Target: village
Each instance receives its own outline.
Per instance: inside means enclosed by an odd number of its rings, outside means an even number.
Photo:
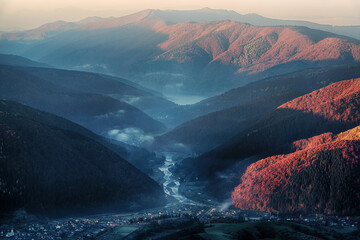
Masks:
[[[155,228],[164,224],[185,224],[189,222],[208,223],[216,221],[221,222],[252,222],[261,221],[274,222],[285,221],[299,223],[311,226],[319,226],[343,229],[359,230],[359,218],[328,216],[321,215],[305,216],[282,216],[261,212],[257,212],[243,211],[231,208],[227,209],[222,209],[211,206],[207,207],[194,205],[182,205],[174,204],[162,210],[160,209],[145,210],[137,213],[96,215],[87,217],[75,218],[69,218],[39,222],[30,222],[26,221],[18,223],[0,225],[0,239],[12,239],[23,240],[28,239],[33,240],[79,239],[101,239],[101,236],[114,231],[118,231],[120,236],[125,237],[134,232],[146,228]]]

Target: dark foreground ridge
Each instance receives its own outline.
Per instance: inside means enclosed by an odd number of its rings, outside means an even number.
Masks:
[[[44,113],[11,101],[0,100],[0,177],[0,208],[2,213],[8,212],[22,208],[33,213],[40,213],[48,215],[55,214],[83,213],[115,210],[122,211],[162,205],[164,201],[164,196],[162,190],[158,184],[113,152],[101,144],[79,133],[69,130],[82,128],[73,123],[50,114]],[[57,126],[51,124],[62,123]]]

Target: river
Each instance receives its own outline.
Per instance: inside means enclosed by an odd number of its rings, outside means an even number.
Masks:
[[[174,176],[170,170],[175,164],[175,162],[171,153],[166,153],[165,155],[165,159],[164,164],[159,167],[159,171],[163,172],[164,176],[163,188],[165,193],[179,201],[181,203],[183,203],[192,205],[196,205],[197,203],[187,198],[179,193],[179,189],[180,183],[178,179]]]

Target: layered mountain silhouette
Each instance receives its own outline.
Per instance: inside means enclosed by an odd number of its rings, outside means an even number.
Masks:
[[[337,135],[329,133],[298,141],[294,143],[297,151],[289,154],[273,156],[259,161],[249,166],[246,171],[241,180],[241,184],[237,186],[232,194],[234,205],[242,209],[260,210],[265,211],[288,213],[324,213],[328,214],[353,215],[360,214],[358,189],[360,188],[359,178],[360,172],[360,164],[359,160],[360,152],[359,136],[360,128],[358,127]]]
[[[191,10],[165,10],[148,9],[129,15],[121,17],[112,17],[108,18],[94,17],[89,17],[77,22],[71,22],[61,21],[45,24],[35,29],[22,32],[6,33],[1,35],[1,37],[11,40],[17,39],[26,40],[33,40],[51,37],[62,31],[77,29],[87,29],[110,28],[122,26],[126,24],[132,23],[145,20],[164,20],[169,24],[173,24],[190,21],[199,22],[231,20],[246,23],[257,26],[303,26],[319,30],[332,32],[338,34],[360,39],[358,31],[360,27],[358,26],[335,26],[318,24],[304,21],[280,20],[267,18],[256,14],[247,14],[243,15],[234,11],[218,9],[202,8],[203,9]]]
[[[247,129],[242,131],[223,144],[211,151],[197,158],[192,158],[184,160],[182,166],[194,174],[200,176],[209,177],[232,166],[236,163],[247,158],[253,157],[260,159],[264,157],[289,152],[292,147],[291,143],[297,140],[310,137],[327,132],[332,132],[336,134],[340,132],[356,126],[360,123],[359,106],[359,87],[360,79],[347,80],[335,83],[290,101],[282,105],[272,112],[261,118]]]
[[[26,104],[42,108],[48,111],[75,119],[78,116],[97,106],[92,106],[92,102],[97,102],[98,108],[103,108],[106,112],[109,108],[107,105],[101,106],[102,99],[108,99],[107,96],[111,98],[111,102],[118,100],[125,103],[126,107],[130,106],[130,110],[135,110],[135,113],[126,113],[124,109],[120,110],[123,116],[115,116],[114,122],[120,129],[126,127],[139,131],[135,137],[140,138],[133,142],[125,141],[126,142],[137,145],[141,144],[141,138],[158,131],[163,131],[163,126],[148,116],[131,106],[135,106],[156,117],[159,112],[177,105],[154,94],[149,92],[137,85],[127,80],[123,79],[84,72],[61,70],[48,67],[44,69],[44,64],[38,63],[22,57],[14,55],[0,55],[1,63],[9,66],[0,66],[0,70],[3,67],[2,82],[2,87],[0,91],[6,96],[11,99],[22,101]],[[108,139],[109,135],[105,132],[98,132],[105,136],[101,137],[89,131],[85,131],[81,128],[71,128],[71,130],[88,137],[100,143],[110,149],[145,173],[152,174],[152,166],[162,161],[162,159],[144,149],[119,141],[115,135],[111,140]],[[75,97],[71,100],[69,93],[80,96],[85,95],[91,99],[88,104],[84,98],[82,106],[77,105],[79,100]],[[95,131],[104,127],[109,127],[106,122],[97,121]],[[79,115],[71,115],[67,110],[75,108]],[[85,125],[93,120],[83,118],[85,122],[79,122]],[[57,124],[62,126],[67,125],[58,121]],[[68,97],[68,102],[60,102]],[[57,108],[57,104],[61,105],[61,108]],[[71,102],[76,105],[69,106]],[[51,100],[46,98],[51,95]],[[66,110],[61,112],[62,107]],[[156,126],[161,126],[160,129]]]
[[[84,19],[77,22],[58,21],[50,23],[44,24],[37,28],[20,32],[1,33],[0,37],[9,40],[36,40],[49,38],[53,37],[62,32],[76,29],[84,25],[93,24],[99,21],[104,20],[104,18],[98,17],[89,17]]]
[[[115,152],[120,156],[130,162],[139,169],[148,174],[152,173],[152,166],[155,162],[162,161],[153,154],[143,149],[138,148],[113,139],[111,140],[105,137],[101,137],[95,134],[89,130],[85,128],[79,126],[75,124],[70,125],[68,122],[59,118],[55,121],[44,114],[42,116],[38,111],[36,115],[31,111],[25,111],[25,107],[22,112],[23,115],[27,114],[26,116],[30,118],[34,119],[48,125],[51,124],[58,127],[78,133],[87,137],[105,146]],[[41,71],[40,67],[36,69],[32,68],[21,68],[22,70],[26,70],[32,72]],[[74,82],[80,79],[81,74],[79,71],[78,75],[73,75]],[[11,89],[8,91],[12,91],[13,96],[16,96],[20,89]],[[47,100],[42,98],[44,93],[46,96],[46,91],[51,89],[45,89],[45,92],[40,93],[40,99]],[[48,69],[50,72],[55,71],[56,74],[56,69]],[[16,97],[21,99],[22,94]],[[2,86],[6,89],[7,84]],[[51,78],[56,76],[50,74]],[[14,85],[18,84],[15,80]],[[89,74],[84,73],[86,77]],[[127,89],[125,85],[124,87],[125,91]],[[34,89],[33,85],[30,89]],[[21,73],[19,76],[22,77]],[[36,80],[34,83],[37,84]],[[89,83],[89,88],[91,85]]]
[[[29,67],[50,67],[46,65],[47,64],[37,62],[20,56],[14,55],[4,54],[0,54],[0,65],[18,66]]]
[[[180,106],[166,113],[170,116],[168,121],[174,123],[190,118],[190,120],[161,136],[155,138],[155,146],[161,149],[173,149],[189,151],[199,154],[209,151],[249,127],[260,118],[271,111],[275,110],[278,106],[290,100],[335,82],[360,76],[360,65],[342,67],[309,69],[302,71],[261,80],[243,87],[233,89],[225,93],[202,101],[196,104],[185,106]]]
[[[209,113],[218,111],[259,100],[266,97],[275,96],[279,96],[287,94],[300,94],[297,97],[315,90],[337,81],[345,79],[357,78],[360,73],[358,64],[353,65],[346,65],[334,66],[326,68],[317,68],[315,67],[308,69],[266,78],[239,88],[234,88],[221,94],[203,100],[195,104],[182,106],[163,112],[169,117],[165,120],[172,123],[176,126],[189,120],[205,115]]]
[[[8,212],[22,208],[33,213],[62,215],[106,211],[126,211],[146,207],[158,206],[164,204],[164,193],[158,184],[99,142],[99,137],[78,125],[57,116],[36,110],[12,101],[0,100],[0,148],[1,180],[0,207],[2,213]]]
[[[163,155],[172,157],[171,178],[166,170],[164,180],[177,179],[169,187],[180,184],[178,191],[190,198],[194,197],[192,190],[196,189],[197,200],[208,194],[220,200],[228,199],[232,191],[233,204],[240,209],[284,213],[324,214],[343,215],[359,214],[359,204],[360,102],[360,26],[330,26],[301,21],[272,20],[255,14],[242,15],[232,11],[203,8],[199,10],[179,11],[146,10],[122,17],[101,18],[93,17],[76,22],[57,21],[26,31],[0,33],[0,143],[0,211],[8,213],[21,208],[32,213],[51,215],[131,210],[164,205],[165,200],[162,188],[145,174],[161,178],[158,166],[165,164]],[[164,98],[172,99],[187,98],[206,99],[192,105],[178,105]]]
[[[142,88],[141,86],[124,79],[103,75],[78,71],[61,70],[52,68],[24,68],[21,69],[33,75],[46,80],[60,86],[68,88],[79,92],[100,94],[106,96],[108,96],[131,105],[139,109],[157,120],[161,120],[161,113],[177,106],[176,104],[161,97],[159,93],[152,93],[147,89]]]
[[[66,118],[88,128],[93,131],[102,135],[106,135],[108,131],[115,129],[133,128],[137,128],[146,133],[156,133],[164,131],[165,127],[160,122],[156,121],[138,109],[127,103],[108,96],[90,92],[80,89],[80,85],[88,85],[84,82],[89,80],[88,89],[97,87],[96,82],[99,83],[104,79],[97,79],[95,74],[92,79],[84,77],[80,78],[82,73],[74,72],[67,72],[67,78],[56,78],[57,70],[44,69],[50,75],[45,79],[31,74],[32,70],[26,71],[19,67],[0,65],[0,82],[1,80],[0,97],[19,102]],[[124,87],[124,91],[118,94],[126,93],[126,89],[132,88],[118,82],[117,89]],[[72,82],[68,87],[64,87],[66,80]],[[52,83],[57,81],[61,82],[59,85]],[[42,70],[33,70],[36,72]],[[90,82],[92,80],[92,87]],[[79,88],[76,90],[72,89]]]
[[[59,30],[55,37],[42,38],[30,41],[21,36],[30,32],[4,34],[1,52],[20,54],[59,67],[113,74],[119,76],[123,76],[149,88],[158,90],[168,93],[189,93],[210,96],[262,78],[311,67],[358,62],[360,58],[360,49],[358,40],[319,30],[310,29],[302,26],[276,27],[269,27],[250,25],[242,17],[231,17],[237,14],[232,12],[202,9],[198,18],[198,22],[184,22],[184,16],[188,15],[195,17],[195,12],[166,12],[155,10],[148,10],[119,18],[113,18],[96,21],[84,24],[75,23],[76,27],[70,27],[70,30]],[[57,25],[61,29],[69,25],[54,24],[54,28],[48,26],[42,28],[57,32]],[[228,16],[228,20],[224,20],[222,16]],[[253,14],[248,19],[256,18]],[[278,25],[274,22],[267,25]],[[210,19],[212,14],[214,18]]]

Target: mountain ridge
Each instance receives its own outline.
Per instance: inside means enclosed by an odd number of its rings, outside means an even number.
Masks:
[[[84,29],[89,28],[91,23],[96,23],[95,27],[98,22],[103,21],[105,22],[100,24],[96,27],[107,25],[103,23],[120,22],[122,21],[129,23],[135,22],[136,21],[150,19],[150,20],[157,19],[164,19],[170,23],[174,24],[175,23],[190,21],[195,21],[199,22],[221,20],[233,20],[260,26],[286,26],[284,25],[304,26],[326,31],[333,30],[337,28],[356,27],[360,28],[360,26],[337,26],[318,24],[306,21],[282,20],[273,19],[264,17],[255,13],[241,14],[231,10],[219,9],[213,9],[205,7],[201,9],[189,10],[170,10],[146,9],[132,14],[119,17],[100,18],[98,17],[89,17],[74,23],[79,27]],[[53,22],[50,26],[56,29],[56,25],[61,28],[62,27],[70,24],[72,22],[59,21]],[[342,30],[335,30],[339,35],[344,33],[351,34],[350,31]],[[119,26],[124,24],[122,23],[117,25],[113,23],[109,26]],[[45,24],[37,28],[45,28],[49,25]],[[360,35],[354,35],[360,40]],[[200,14],[206,14],[203,16]],[[72,29],[74,28],[68,27]]]
[[[31,41],[25,41],[21,40],[13,41],[2,40],[0,52],[10,52],[48,63],[59,68],[80,70],[124,77],[150,89],[158,90],[168,95],[182,93],[205,96],[211,96],[267,77],[318,66],[333,66],[339,64],[352,64],[360,61],[360,41],[347,37],[331,33],[299,26],[257,26],[219,17],[205,21],[182,21],[187,12],[178,11],[175,13],[158,10],[145,10],[131,15],[92,22],[68,31],[51,31],[57,36]],[[210,16],[223,16],[222,12],[214,14],[218,10],[211,10]],[[195,16],[199,11],[189,11]],[[202,10],[206,13],[210,10]]]
[[[160,205],[166,202],[161,187],[139,170],[100,143],[79,133],[87,130],[69,121],[50,114],[39,111],[12,101],[0,100],[0,114],[1,122],[0,126],[1,144],[0,156],[1,172],[1,181],[0,206],[2,213],[16,210],[23,208],[31,213],[59,216],[77,213],[81,214],[115,210],[119,211]],[[61,121],[68,130],[51,125]],[[68,129],[81,129],[75,132]],[[50,125],[45,123],[50,121]]]
[[[167,112],[169,117],[168,122],[181,122],[175,128],[170,130],[162,135],[155,137],[154,148],[159,149],[173,149],[191,151],[197,154],[202,154],[218,146],[248,127],[269,112],[273,111],[281,105],[298,97],[333,83],[346,79],[360,77],[360,65],[344,66],[332,68],[315,68],[260,80],[254,83],[238,88],[233,89],[220,95],[206,99],[198,103],[187,106],[181,106]],[[180,144],[184,148],[179,148]]]
[[[159,122],[153,119],[138,109],[126,103],[107,96],[91,93],[76,91],[66,87],[57,85],[51,82],[38,77],[34,76],[18,67],[13,67],[0,65],[0,71],[2,86],[0,93],[0,97],[21,102],[22,103],[69,119],[86,127],[99,134],[104,135],[108,131],[115,128],[137,127],[148,133],[155,131],[163,131],[165,127]]]
[[[358,106],[360,99],[360,94],[352,94],[352,91],[360,93],[360,89],[356,87],[360,80],[360,78],[350,80],[346,80],[338,82],[299,97],[288,102],[305,102],[311,98],[313,103],[310,105],[319,110],[320,114],[315,114],[302,110],[287,108],[278,108],[274,111],[267,114],[256,121],[249,127],[233,137],[223,144],[208,152],[196,158],[185,159],[180,166],[188,170],[196,175],[205,179],[213,177],[217,173],[229,168],[238,162],[247,158],[254,157],[260,159],[274,155],[287,153],[292,147],[292,142],[300,139],[307,138],[327,132],[332,132],[336,134],[356,126],[360,123],[360,112]],[[321,97],[317,98],[311,97],[313,94],[321,96],[325,92],[331,92],[338,93],[327,97],[327,101],[322,104]],[[352,116],[349,120],[345,117],[350,115]],[[347,91],[348,88],[352,90],[354,86],[354,90]],[[339,91],[336,90],[338,85]]]
[[[56,66],[71,68],[82,65],[84,69],[90,66],[92,71],[104,71],[116,75],[122,75],[150,89],[158,89],[169,92],[182,92],[204,94],[214,94],[258,80],[268,75],[271,76],[316,66],[326,66],[340,64],[352,64],[360,61],[360,42],[325,33],[311,32],[315,36],[311,37],[291,28],[283,27],[260,27],[228,21],[218,22],[188,23],[180,23],[173,25],[162,24],[158,25],[133,25],[119,28],[115,31],[105,30],[102,34],[114,36],[108,47],[103,45],[104,39],[99,39],[95,32],[88,32],[87,42],[74,54],[72,49],[79,43],[70,43],[58,49],[56,47],[56,40],[52,40],[48,43],[50,48],[49,52],[45,51],[39,58]],[[95,54],[100,51],[108,53],[111,49],[111,54],[95,58]],[[35,48],[28,51],[27,55],[42,54]],[[148,41],[138,38],[147,31]],[[133,57],[125,59],[122,54],[128,54]],[[116,38],[120,40],[116,42],[116,47],[111,47]],[[130,43],[130,39],[133,44],[131,48],[125,47]],[[118,54],[114,56],[114,48],[118,50]],[[62,36],[68,40],[67,35]],[[80,42],[86,39],[80,38]]]
[[[359,126],[355,128],[334,136],[330,133],[328,133],[308,139],[300,140],[309,142],[307,146],[292,153],[274,156],[260,160],[255,163],[250,165],[242,177],[241,184],[235,188],[232,197],[234,205],[242,209],[287,213],[303,213],[307,214],[318,213],[348,215],[356,215],[360,211],[358,203],[360,195],[355,193],[359,186],[359,182],[360,164],[359,159],[360,155],[359,142]],[[316,142],[321,138],[321,142]]]

